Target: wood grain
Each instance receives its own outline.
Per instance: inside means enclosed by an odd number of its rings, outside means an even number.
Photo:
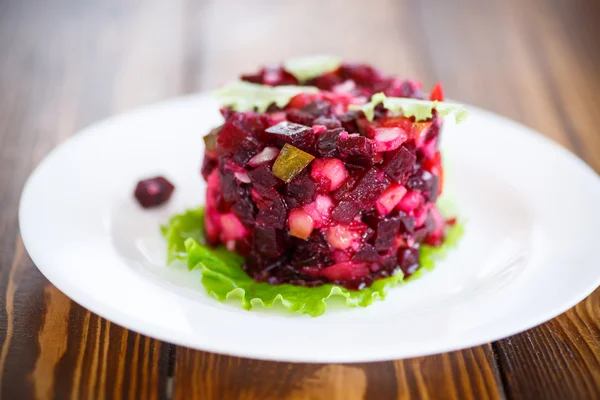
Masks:
[[[158,15],[168,24],[176,24],[183,15],[182,10],[160,1],[145,2],[143,7],[136,1],[105,1],[92,3],[75,1],[46,2],[42,1],[2,1],[0,5],[0,168],[0,334],[0,399],[53,398],[91,399],[112,398],[166,398],[170,346],[118,327],[75,304],[50,284],[37,270],[24,250],[17,226],[17,210],[20,193],[26,178],[36,164],[57,144],[88,124],[119,111],[180,93],[181,82],[178,78],[181,65],[180,46],[171,47],[182,35],[169,39],[169,28],[152,26]],[[153,61],[154,51],[158,49],[169,57]],[[150,31],[163,36],[149,43],[146,36]]]
[[[426,87],[442,80],[448,96],[495,111],[540,131],[582,157],[594,169],[600,172],[600,40],[600,2],[593,0],[444,0],[307,0],[303,1],[241,0],[89,0],[0,0],[0,285],[0,399],[67,398],[334,399],[592,399],[600,397],[600,289],[572,310],[541,326],[498,342],[458,352],[407,360],[367,364],[318,365],[265,362],[218,355],[172,346],[120,328],[78,306],[45,280],[27,256],[18,232],[17,209],[22,186],[35,165],[56,145],[86,125],[118,112],[175,95],[209,89],[246,71],[293,55],[324,52],[355,60],[367,60],[389,72],[422,79]]]
[[[176,357],[174,385],[174,398],[225,399],[265,400],[276,399],[382,399],[410,399],[419,398],[452,399],[499,399],[504,397],[499,375],[495,367],[495,361],[490,346],[483,346],[472,349],[418,359],[362,364],[294,364],[242,359],[179,348]]]

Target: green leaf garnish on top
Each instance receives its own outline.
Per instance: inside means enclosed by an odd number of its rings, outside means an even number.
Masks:
[[[464,121],[468,115],[467,109],[461,104],[445,102],[432,101],[409,98],[395,97],[388,97],[383,93],[378,93],[372,96],[371,101],[363,105],[350,105],[350,109],[362,110],[369,121],[373,120],[375,107],[379,104],[383,104],[383,107],[395,114],[401,113],[407,117],[414,117],[416,121],[424,121],[432,118],[433,112],[435,108],[440,116],[454,115],[457,124]]]
[[[304,93],[319,93],[318,88],[309,86],[294,86],[290,85],[278,86],[271,86],[241,81],[235,81],[222,86],[211,94],[223,105],[231,107],[235,111],[239,112],[252,111],[265,112],[272,103],[281,108],[286,106],[294,96]]]

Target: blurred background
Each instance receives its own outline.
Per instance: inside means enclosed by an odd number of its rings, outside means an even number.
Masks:
[[[18,119],[14,113],[32,113],[37,119],[23,118],[29,123],[59,124],[55,126],[36,126],[66,136],[97,119],[137,106],[170,97],[210,89],[245,72],[254,71],[262,64],[279,62],[287,57],[329,52],[351,60],[371,62],[388,72],[419,79],[429,88],[437,81],[442,81],[448,97],[490,109],[534,127],[567,146],[579,146],[586,161],[600,162],[600,155],[573,141],[574,133],[596,123],[600,105],[600,1],[594,0],[277,0],[0,0],[0,109]],[[600,136],[590,134],[593,146],[598,150]]]
[[[266,381],[291,391],[306,376],[312,377],[318,367],[250,361],[181,349],[175,355],[173,346],[121,329],[77,306],[46,281],[25,254],[18,230],[17,206],[24,183],[31,171],[51,149],[84,127],[109,116],[164,99],[209,90],[263,64],[276,63],[288,57],[324,53],[373,64],[387,72],[423,81],[426,91],[441,80],[448,98],[479,106],[524,123],[565,146],[600,172],[600,0],[98,0],[0,0],[0,343],[0,375],[7,398],[50,397],[51,393],[78,398],[78,390],[94,399],[96,391],[112,393],[167,393],[174,374],[184,399],[189,388],[201,394],[240,390],[265,398],[261,388]],[[370,382],[364,392],[389,386],[401,398],[431,398],[432,392],[458,398],[504,398],[590,398],[598,390],[599,318],[599,290],[574,309],[546,324],[506,340],[457,353],[365,366]],[[353,390],[352,383],[365,385],[350,367],[326,366],[308,385],[328,398],[332,386],[341,399]],[[110,357],[99,361],[100,345]],[[278,379],[285,368],[289,381]]]

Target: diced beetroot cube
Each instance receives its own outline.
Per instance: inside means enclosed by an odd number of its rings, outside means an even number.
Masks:
[[[337,221],[347,223],[351,221],[361,209],[367,210],[372,207],[376,200],[384,191],[387,187],[389,183],[382,175],[384,175],[376,168],[372,168],[363,176],[359,182],[337,206],[332,213],[332,218]]]
[[[259,210],[256,220],[257,224],[267,227],[271,227],[281,229],[285,228],[287,217],[287,209],[282,197],[275,189],[271,189],[260,194],[257,190],[252,190],[251,194],[253,199]]]
[[[352,280],[367,276],[369,273],[368,263],[350,261],[350,262],[341,263],[333,265],[329,267],[323,269],[321,272],[322,275],[333,281],[344,280]]]
[[[360,132],[356,121],[360,116],[363,116],[362,111],[352,110],[337,116],[341,123],[343,128],[350,134]]]
[[[228,213],[220,215],[220,222],[224,241],[234,240],[244,238],[248,234],[248,230],[246,228],[238,218],[232,213]]]
[[[383,171],[394,181],[401,183],[405,180],[409,173],[411,172],[416,161],[416,155],[403,146],[402,146],[395,150],[385,154],[385,160],[383,166]]]
[[[289,212],[288,223],[290,231],[290,235],[297,237],[301,239],[307,239],[313,231],[314,227],[314,222],[312,218],[305,210],[301,209],[296,209]]]
[[[375,151],[380,152],[385,152],[394,150],[401,146],[408,138],[408,135],[405,131],[398,127],[393,127],[387,128],[383,127],[374,129],[373,134],[374,143],[375,147]]]
[[[240,190],[238,181],[235,179],[234,172],[230,169],[226,168],[224,164],[219,167],[219,182],[223,198],[227,202],[231,204],[235,202],[240,196]]]
[[[340,68],[340,74],[344,80],[351,79],[359,85],[364,86],[370,86],[375,84],[383,79],[383,74],[377,69],[369,65],[365,64],[358,64],[344,63]]]
[[[343,80],[338,76],[335,71],[333,71],[322,75],[314,79],[310,84],[315,86],[323,90],[331,90],[334,86],[338,84]]]
[[[325,158],[323,159],[317,159],[313,160],[312,165],[311,175],[313,179],[318,182],[324,180],[328,183],[325,189],[327,191],[332,191],[337,190],[348,177],[348,172],[344,166],[343,162],[341,160],[333,158]]]
[[[215,155],[212,154],[208,152],[206,152],[204,157],[202,166],[201,171],[202,176],[207,181],[208,177],[217,166],[218,164],[218,160]]]
[[[284,251],[282,236],[281,232],[274,228],[257,225],[254,229],[253,234],[253,246],[259,253],[272,258],[279,256]]]
[[[235,151],[233,158],[234,163],[240,166],[245,166],[251,158],[255,155],[260,151],[261,147],[260,143],[254,138],[250,136],[243,139]]]
[[[410,190],[415,191],[419,191],[426,197],[428,201],[433,202],[437,199],[439,192],[439,178],[433,175],[425,170],[421,170],[417,173],[410,177],[406,183],[406,187]]]
[[[425,170],[429,172],[433,175],[439,177],[438,191],[438,195],[441,195],[443,186],[444,176],[440,151],[437,151],[432,158],[428,158],[424,160],[423,166]]]
[[[236,215],[246,226],[251,227],[255,224],[255,219],[256,209],[250,197],[246,195],[237,200],[235,204],[231,208],[232,212],[236,214]]]
[[[253,166],[251,167],[256,167],[262,164],[267,163],[271,161],[276,159],[279,154],[279,149],[275,147],[265,147],[262,151],[255,155],[248,161],[248,165]]]
[[[332,106],[330,102],[322,100],[315,100],[302,108],[302,111],[307,112],[315,118],[320,117],[326,117],[332,115]]]
[[[248,176],[253,186],[261,193],[270,190],[282,182],[272,174],[270,166],[264,164],[259,166],[248,172]]]
[[[298,240],[295,244],[294,252],[292,258],[291,264],[299,268],[304,267],[310,267],[328,265],[332,262],[332,256],[330,247],[324,238],[322,232],[314,232],[306,241],[302,240]]]
[[[173,184],[163,177],[160,176],[140,181],[138,183],[135,190],[135,197],[139,203],[144,208],[149,208],[156,207],[163,204],[169,200],[175,188]]]
[[[353,133],[346,138],[340,136],[338,139],[338,150],[342,159],[347,163],[353,165],[368,167],[373,165],[373,148],[372,141],[367,138]]]
[[[298,124],[305,126],[312,126],[314,123],[315,117],[309,113],[304,111],[301,109],[288,109],[286,112],[286,116],[288,121],[293,123]]]
[[[223,126],[217,140],[218,147],[228,152],[235,151],[238,147],[251,133],[245,129],[243,125],[243,114],[235,114],[232,118],[228,119]]]
[[[276,145],[282,147],[286,142],[302,150],[310,150],[310,148],[314,142],[315,135],[310,127],[286,121],[284,121],[265,130],[265,132],[269,134]]]
[[[380,215],[384,216],[393,210],[400,201],[405,194],[406,194],[407,190],[404,186],[397,184],[392,184],[377,200],[376,204],[376,208]]]
[[[342,126],[341,122],[334,116],[327,117],[325,116],[321,116],[314,120],[313,124],[317,125],[324,126],[328,129],[332,129],[341,128]]]
[[[317,136],[316,145],[316,149],[319,156],[323,157],[327,157],[336,158],[339,156],[338,147],[338,139],[343,130],[342,128],[335,128],[322,133]]]
[[[311,216],[314,222],[314,228],[320,228],[325,224],[329,223],[332,207],[333,209],[333,201],[329,196],[325,195],[317,195],[314,201],[304,206],[304,210]]]
[[[418,269],[419,265],[419,253],[418,249],[412,248],[400,248],[397,254],[398,263],[402,271],[407,275],[411,275]]]
[[[378,253],[373,246],[365,242],[358,251],[354,254],[353,260],[357,261],[361,261],[374,263],[378,261],[379,257]]]
[[[400,217],[392,217],[390,218],[386,218],[382,220],[378,223],[376,236],[375,241],[375,249],[378,251],[383,251],[387,250],[391,247],[400,228]]]
[[[402,198],[398,204],[398,208],[404,212],[409,213],[421,205],[424,201],[423,197],[420,193],[412,191],[408,191]]]
[[[303,171],[290,182],[286,185],[285,189],[286,199],[293,200],[293,208],[299,207],[314,200],[317,190],[317,183],[309,176],[307,171]]]

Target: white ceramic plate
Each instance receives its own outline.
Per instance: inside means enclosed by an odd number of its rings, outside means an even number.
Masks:
[[[348,309],[334,303],[323,317],[314,318],[292,314],[283,309],[243,311],[235,301],[221,304],[207,295],[201,285],[199,273],[165,265],[166,249],[158,227],[169,215],[204,202],[204,184],[199,173],[203,147],[202,135],[221,121],[216,104],[202,95],[162,103],[101,122],[74,136],[51,153],[32,174],[25,187],[20,206],[20,228],[26,248],[39,269],[60,290],[86,308],[122,326],[165,341],[212,352],[270,360],[317,362],[360,362],[404,358],[461,349],[509,336],[551,319],[581,301],[600,284],[600,271],[597,264],[597,242],[600,237],[600,179],[588,166],[567,151],[521,125],[471,106],[468,122],[457,126],[447,123],[442,144],[449,164],[446,191],[460,207],[461,216],[467,219],[465,237],[450,257],[420,279],[392,289],[387,299],[366,308]],[[159,174],[167,177],[178,187],[167,207],[145,212],[133,200],[132,193],[137,180]]]

